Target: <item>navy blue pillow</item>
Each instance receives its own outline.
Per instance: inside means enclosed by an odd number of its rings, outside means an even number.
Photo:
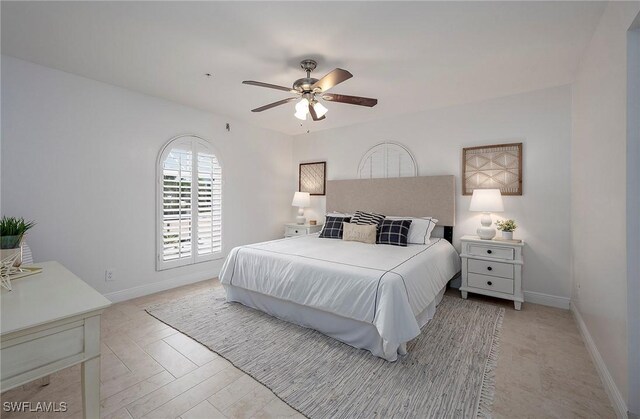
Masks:
[[[396,220],[384,219],[380,225],[377,241],[378,244],[385,244],[407,247],[409,230],[412,220]]]
[[[350,222],[351,217],[326,216],[326,217],[323,229],[319,236],[321,238],[325,238],[342,239],[343,235],[343,222]]]

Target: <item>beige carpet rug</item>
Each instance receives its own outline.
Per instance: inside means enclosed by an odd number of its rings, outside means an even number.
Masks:
[[[393,363],[374,357],[367,351],[356,349],[319,333],[275,318],[237,303],[227,303],[224,298],[224,290],[220,289],[149,308],[148,313],[208,347],[269,388],[281,399],[309,418],[457,418],[490,417],[494,388],[494,371],[498,355],[499,338],[504,314],[503,308],[446,296],[438,307],[435,317],[423,329],[421,335],[408,344],[409,353]]]

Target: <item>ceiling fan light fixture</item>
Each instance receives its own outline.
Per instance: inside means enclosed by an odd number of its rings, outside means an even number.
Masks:
[[[307,120],[307,114],[314,121],[324,120],[328,109],[317,100],[321,99],[332,102],[338,102],[353,105],[372,107],[377,104],[377,99],[337,94],[324,94],[330,89],[354,76],[351,73],[338,67],[319,79],[312,78],[311,73],[316,67],[317,63],[313,60],[303,60],[300,67],[307,73],[305,78],[298,79],[293,83],[292,88],[251,80],[246,80],[242,82],[244,84],[284,91],[295,95],[251,110],[253,112],[260,112],[296,101],[294,116],[302,121]]]
[[[302,98],[295,106],[296,111],[294,115],[297,118],[301,120],[306,120],[306,115],[307,117],[309,103],[308,99],[304,98]]]
[[[303,98],[295,105],[296,113],[306,113],[308,109],[309,103],[308,99],[304,98]]]
[[[319,102],[317,100],[313,105],[313,107],[316,113],[318,118],[322,118],[328,111],[328,109]]]

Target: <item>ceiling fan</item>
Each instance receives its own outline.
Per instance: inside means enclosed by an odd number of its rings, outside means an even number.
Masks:
[[[324,120],[328,109],[319,102],[319,99],[332,102],[337,102],[361,106],[374,107],[377,103],[377,99],[329,93],[325,93],[333,87],[353,77],[351,73],[343,69],[337,68],[327,74],[319,80],[311,77],[311,72],[316,69],[317,65],[316,61],[309,59],[301,61],[300,66],[307,73],[306,78],[302,78],[295,81],[292,88],[255,81],[242,81],[243,84],[251,85],[270,88],[284,91],[297,95],[253,109],[252,112],[260,112],[294,101],[299,101],[295,106],[296,111],[294,115],[299,119],[306,120],[308,113],[314,121]]]

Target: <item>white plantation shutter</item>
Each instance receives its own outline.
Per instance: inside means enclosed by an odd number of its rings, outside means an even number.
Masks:
[[[203,150],[199,150],[197,154],[198,179],[197,200],[197,231],[198,235],[197,250],[198,255],[207,255],[213,253],[219,253],[222,251],[221,238],[221,205],[222,201],[221,168],[216,157],[213,153]]]
[[[222,168],[210,144],[203,139],[195,136],[181,136],[170,141],[164,148],[160,155],[158,167],[158,222],[157,269],[160,270],[210,260],[222,253]]]
[[[161,250],[161,257],[164,262],[190,258],[192,254],[192,206],[191,189],[193,168],[192,164],[193,159],[191,150],[176,147],[171,149],[162,164],[162,234],[163,246]]]
[[[417,176],[417,166],[415,160],[407,148],[400,144],[387,142],[376,145],[368,150],[361,159],[358,170],[358,175],[360,179],[375,178],[388,178]]]

